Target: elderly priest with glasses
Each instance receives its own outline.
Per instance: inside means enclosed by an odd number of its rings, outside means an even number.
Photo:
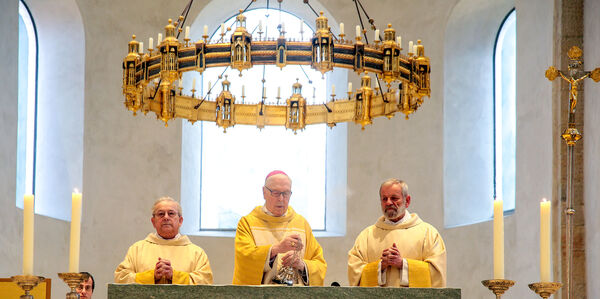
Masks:
[[[381,207],[383,215],[372,225],[363,230],[356,239],[354,246],[348,253],[348,276],[350,285],[367,286],[417,287],[446,287],[446,250],[442,237],[433,226],[421,220],[416,213],[409,213],[407,209],[411,200],[406,182],[396,179],[389,179],[381,184],[379,193]]]
[[[291,188],[292,182],[288,175],[282,171],[273,171],[267,175],[262,191],[265,201],[265,205],[256,207],[250,214],[241,218],[238,224],[235,240],[235,256],[233,284],[242,285],[276,284],[299,285],[322,286],[327,266],[323,256],[323,250],[313,235],[311,228],[305,219],[288,206],[292,192]]]
[[[179,229],[183,221],[181,205],[170,197],[162,197],[153,204],[151,221],[157,233],[151,233],[143,240],[137,242],[130,247],[125,258],[115,271],[114,278],[116,283],[165,284],[212,284],[213,277],[208,258],[203,249],[193,244],[187,236],[179,234]]]

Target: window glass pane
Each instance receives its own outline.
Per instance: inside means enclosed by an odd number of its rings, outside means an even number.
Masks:
[[[496,45],[495,62],[495,84],[496,91],[495,98],[495,155],[496,163],[495,167],[496,171],[496,197],[504,199],[504,210],[513,210],[515,207],[515,178],[516,156],[516,112],[515,108],[516,90],[516,12],[513,10],[506,19],[501,28]]]
[[[213,123],[202,123],[202,160],[200,222],[200,229],[235,230],[239,218],[249,213],[255,206],[263,204],[262,188],[265,176],[270,170],[279,169],[285,171],[292,179],[292,194],[290,205],[308,220],[314,230],[325,230],[325,181],[326,125],[311,125],[296,135],[283,127],[267,127],[261,130],[253,126],[238,125],[228,129],[226,134]],[[282,70],[275,66],[256,66],[251,69],[242,71],[243,77],[239,77],[239,71],[222,68],[210,68],[204,72],[202,80],[202,90],[205,94],[211,88],[210,99],[214,99],[222,89],[219,77],[222,73],[231,83],[230,89],[236,98],[236,103],[259,103],[263,96],[263,74],[265,79],[264,85],[266,89],[265,100],[267,104],[285,104],[286,99],[291,95],[292,84],[297,81],[302,84],[302,94],[309,104],[314,103],[314,95],[325,95],[325,78],[318,72],[313,70],[308,66],[287,66]],[[280,19],[285,21],[286,38],[309,40],[313,32],[305,22],[302,26],[303,35],[300,34],[301,20],[291,14],[275,10],[257,9],[246,12],[246,27],[254,39],[258,38],[259,20],[262,20],[262,37],[274,38],[279,35],[278,26]],[[235,16],[224,23],[235,31]],[[219,28],[212,39],[220,38]],[[242,99],[242,84],[246,97]],[[224,38],[229,41],[230,31]]]
[[[35,142],[34,143],[35,133],[36,83],[36,68],[37,62],[36,35],[32,19],[25,5],[20,0],[19,5],[18,76],[18,102],[17,145],[17,166],[16,189],[16,202],[18,207],[22,207],[23,197],[24,194],[33,194],[34,166]]]

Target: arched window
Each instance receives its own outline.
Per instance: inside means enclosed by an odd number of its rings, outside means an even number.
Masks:
[[[490,1],[484,3],[474,0],[462,0],[454,8],[447,24],[444,51],[444,212],[444,220],[446,227],[453,227],[488,221],[492,218],[493,208],[493,199],[497,197],[503,199],[505,210],[513,210],[515,206],[515,128],[516,124],[515,97],[515,71],[516,17],[514,11],[514,3]],[[479,9],[473,10],[475,4]]]
[[[20,1],[18,81],[19,83],[16,200],[17,206],[22,207],[23,193],[35,193],[35,213],[63,220],[70,220],[71,191],[82,188],[83,140],[83,126],[85,50],[85,38],[81,16],[77,3],[73,0],[33,1],[27,3]],[[65,26],[64,20],[69,20],[69,25]]]
[[[17,159],[16,202],[17,206],[22,208],[23,204],[23,194],[34,194],[35,174],[36,121],[37,91],[37,69],[38,49],[37,30],[29,9],[23,1],[19,1],[19,19],[18,62],[18,104]]]
[[[495,45],[494,58],[494,197],[503,199],[505,211],[515,209],[516,129],[516,13],[514,9],[505,17],[498,33]]]
[[[186,211],[198,209],[198,218],[188,222],[184,229],[188,233],[202,233],[235,231],[239,219],[250,212],[255,206],[263,204],[262,188],[265,176],[270,170],[279,169],[285,171],[291,177],[293,194],[289,204],[307,219],[314,231],[331,232],[333,236],[345,232],[345,216],[332,214],[333,209],[330,205],[337,206],[338,213],[346,210],[339,207],[341,200],[345,205],[346,159],[346,124],[340,124],[331,130],[325,125],[310,125],[296,134],[282,126],[274,127],[266,126],[261,130],[254,126],[237,125],[224,131],[211,122],[192,124],[184,121],[183,130],[182,181],[182,204]],[[257,65],[243,72],[241,78],[238,70],[225,67],[207,69],[195,80],[201,83],[196,88],[204,95],[210,91],[209,98],[214,99],[222,89],[221,82],[226,79],[231,82],[230,89],[236,98],[236,103],[258,104],[264,96],[266,103],[284,105],[292,93],[292,84],[299,82],[302,86],[302,94],[308,104],[325,102],[327,86],[336,78],[344,77],[338,86],[345,86],[347,71],[323,75],[307,66],[287,66],[282,69],[274,65]],[[286,39],[307,40],[312,37],[314,24],[307,23],[291,13],[281,10],[259,8],[245,11],[246,27],[254,38],[278,38],[283,20]],[[232,30],[225,34],[225,40],[229,40],[231,33],[236,29],[235,20],[237,14],[222,22]],[[221,29],[217,28],[211,39],[220,39]],[[203,24],[194,23],[193,27],[202,28]]]

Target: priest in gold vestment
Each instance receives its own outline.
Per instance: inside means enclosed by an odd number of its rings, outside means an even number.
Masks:
[[[348,255],[348,276],[350,285],[357,286],[423,287],[446,287],[446,249],[442,238],[436,229],[431,225],[422,221],[416,213],[409,213],[406,209],[410,203],[410,197],[406,183],[396,179],[388,179],[380,186],[380,201],[383,214],[374,225],[369,226],[360,233]]]
[[[322,286],[327,266],[323,256],[322,248],[315,238],[307,221],[288,206],[291,193],[291,180],[283,171],[273,171],[267,175],[263,188],[264,206],[258,206],[248,215],[241,218],[238,224],[235,240],[235,256],[233,284],[242,285],[253,285],[277,283],[281,283],[277,277],[283,267],[290,267],[294,274],[293,284],[299,285]]]
[[[192,243],[187,236],[178,233],[183,220],[181,208],[178,202],[169,197],[162,197],[154,203],[151,221],[157,233],[151,233],[143,240],[137,242],[130,247],[125,258],[115,271],[113,280],[117,283],[166,284],[212,284],[213,280],[211,268],[206,254],[203,249]]]

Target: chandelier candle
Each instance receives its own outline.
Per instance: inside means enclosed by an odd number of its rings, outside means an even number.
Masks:
[[[494,203],[494,213],[493,226],[494,230],[493,239],[493,255],[494,275],[494,279],[504,279],[504,236],[503,213],[503,200],[495,198]]]
[[[541,282],[550,282],[550,259],[551,261],[550,252],[550,239],[551,235],[550,231],[551,219],[550,221],[551,206],[551,202],[546,200],[544,197],[540,203],[540,278]]]
[[[33,275],[33,254],[34,232],[34,196],[30,194],[24,195],[23,216],[24,221],[23,223],[24,227],[23,232],[23,275]]]
[[[81,219],[82,207],[82,195],[76,189],[72,194],[72,204],[71,223],[70,240],[69,263],[69,272],[74,273],[79,273],[79,264],[80,242]]]

